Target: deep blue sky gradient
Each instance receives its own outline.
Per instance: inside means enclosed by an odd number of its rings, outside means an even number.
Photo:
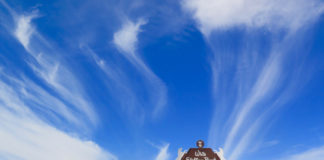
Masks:
[[[161,146],[170,144],[168,151],[171,155],[170,159],[176,159],[178,148],[182,147],[186,149],[193,147],[196,140],[201,139],[205,140],[207,146],[216,149],[223,147],[227,132],[226,123],[237,100],[237,79],[244,79],[248,87],[255,82],[261,66],[265,64],[274,45],[278,45],[289,54],[283,62],[282,77],[284,82],[274,94],[258,104],[260,107],[251,116],[258,116],[282,93],[286,90],[285,86],[293,82],[293,91],[288,93],[289,99],[265,121],[251,143],[248,150],[241,155],[241,159],[260,159],[264,160],[277,159],[281,157],[324,145],[324,82],[324,30],[323,15],[311,25],[307,26],[293,37],[296,41],[287,46],[284,41],[285,31],[272,33],[265,28],[248,29],[241,26],[213,32],[208,39],[200,31],[195,22],[181,7],[180,3],[171,1],[158,2],[154,1],[138,1],[140,7],[136,7],[136,2],[111,0],[107,1],[98,0],[90,1],[63,1],[47,2],[34,0],[26,1],[19,1],[13,0],[6,3],[20,15],[27,15],[33,12],[37,12],[38,17],[32,20],[32,24],[40,35],[51,44],[50,55],[58,59],[60,63],[68,66],[83,88],[87,99],[93,106],[99,120],[97,125],[87,125],[86,129],[81,129],[72,125],[62,125],[66,120],[56,120],[49,117],[31,101],[25,102],[37,115],[47,123],[56,128],[81,139],[91,140],[120,159],[154,159],[159,150],[151,145],[151,143]],[[167,88],[167,101],[158,117],[153,118],[148,115],[142,123],[136,120],[136,112],[131,116],[124,112],[127,108],[120,103],[130,100],[122,93],[111,92],[116,90],[116,84],[111,83],[82,46],[89,48],[109,65],[118,66],[119,70],[128,77],[128,81],[134,90],[141,109],[151,112],[150,86],[146,86],[147,82],[140,71],[122,55],[113,43],[114,33],[120,29],[125,18],[135,22],[142,17],[148,21],[141,27],[141,31],[138,35],[138,43],[136,51],[143,61]],[[6,9],[0,4],[0,55],[1,81],[10,82],[4,73],[8,73],[19,79],[26,77],[50,93],[55,96],[60,96],[43,82],[29,66],[28,61],[34,61],[25,49],[13,35],[15,23]],[[213,72],[212,67],[213,59],[221,60],[220,80],[222,85],[216,97],[213,85]],[[235,68],[240,59],[236,58],[246,52],[255,52],[256,56],[255,63],[256,69],[248,65],[240,68]],[[210,132],[214,116],[220,116],[218,130],[214,135],[217,142],[208,142],[211,138]],[[230,105],[224,112],[215,113],[223,101],[225,105]],[[242,71],[242,77],[235,77],[236,73]],[[247,123],[254,121],[253,117]]]

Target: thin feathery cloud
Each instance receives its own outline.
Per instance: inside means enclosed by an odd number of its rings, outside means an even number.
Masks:
[[[212,145],[219,144],[223,141],[225,156],[232,160],[240,159],[240,157],[252,143],[256,143],[260,137],[255,136],[255,132],[261,132],[260,128],[265,122],[269,122],[269,117],[291,98],[292,93],[296,93],[297,85],[302,86],[305,82],[298,77],[299,73],[303,72],[303,68],[297,67],[300,61],[291,61],[293,46],[298,40],[296,33],[306,27],[313,24],[324,11],[324,2],[317,0],[299,0],[277,1],[263,0],[259,1],[253,0],[222,0],[218,1],[208,0],[184,0],[181,5],[185,12],[189,12],[197,23],[198,27],[204,35],[213,52],[211,61],[211,65],[213,72],[213,90],[216,108],[210,128],[209,141]],[[221,31],[234,29],[237,27],[248,28],[243,32],[250,32],[242,38],[246,46],[237,51],[231,50],[230,47],[223,43],[217,43],[217,32],[213,34],[213,31]],[[258,44],[252,36],[258,34],[253,32],[253,29],[262,29],[266,32],[270,33],[268,38],[274,38],[279,40],[270,44],[270,49],[264,50],[259,50]],[[287,73],[287,69],[283,67],[289,62],[296,65],[295,70]],[[227,75],[229,71],[234,72],[234,78]],[[223,95],[222,93],[226,93],[230,98]],[[277,32],[282,30],[286,32]]]
[[[66,65],[60,62],[59,57],[54,57],[53,53],[58,52],[51,47],[50,48],[50,43],[40,35],[32,24],[32,19],[39,17],[35,12],[27,16],[14,14],[18,16],[12,19],[17,19],[14,34],[18,41],[23,45],[26,50],[31,56],[34,60],[26,60],[26,62],[33,71],[51,88],[60,95],[60,99],[61,98],[73,105],[74,111],[80,116],[82,115],[88,118],[90,124],[95,125],[99,122],[95,112],[92,107],[92,104],[88,101],[80,83]],[[33,37],[33,41],[30,41],[31,37]]]
[[[114,33],[114,37],[113,41],[114,43],[120,51],[131,55],[135,54],[136,48],[136,46],[138,42],[138,35],[141,30],[140,28],[141,26],[146,24],[147,23],[145,20],[141,19],[137,22],[135,23],[131,21],[127,20],[126,21],[120,30]]]
[[[256,103],[260,102],[272,94],[271,89],[272,91],[276,87],[277,83],[280,73],[280,69],[279,60],[276,58],[269,58],[268,62],[267,63],[264,67],[251,90],[250,94],[242,104],[240,104],[242,109],[241,109],[239,114],[235,117],[234,122],[227,137],[225,145],[224,150],[229,150],[229,149],[233,144],[234,139],[239,130],[242,126],[242,124],[249,114],[254,107],[257,107]]]
[[[88,55],[103,72],[107,76],[106,81],[107,88],[110,92],[112,97],[113,97],[118,101],[120,106],[117,108],[128,116],[132,121],[140,124],[144,123],[146,119],[154,119],[160,116],[164,108],[167,101],[167,91],[166,87],[163,83],[144,63],[141,59],[132,57],[125,57],[134,67],[135,65],[135,70],[142,80],[138,82],[134,82],[132,77],[128,73],[124,65],[116,63],[108,59],[104,59],[99,57],[90,47],[84,45],[80,45],[81,49]],[[138,92],[142,92],[143,95],[139,95]]]
[[[284,1],[278,0],[220,0],[216,1],[212,0],[183,0],[182,5],[185,10],[190,12],[204,34],[208,35],[215,29],[226,29],[237,26],[258,27],[268,27],[269,29],[280,28],[286,28],[295,30],[317,18],[323,11],[324,7],[323,3],[319,0],[288,0]]]
[[[34,14],[30,14],[32,15],[26,15],[28,16],[23,15],[17,18],[17,26],[15,31],[14,34],[22,45],[24,46],[24,48],[28,49],[29,42],[32,35],[34,31],[34,27],[31,25],[31,21],[37,16]]]
[[[34,107],[26,105],[26,99],[22,99],[19,97],[23,97],[23,91],[19,89],[20,87],[13,84],[20,81],[11,82],[16,79],[12,77],[3,77],[5,75],[1,75],[0,86],[0,139],[2,143],[0,145],[0,157],[3,159],[14,159],[37,160],[47,159],[52,160],[62,159],[63,160],[85,160],[89,159],[98,160],[118,160],[115,156],[110,153],[103,150],[97,145],[91,141],[85,141],[67,134],[61,131],[41,120],[35,112],[31,110]],[[9,78],[9,83],[5,82],[5,78],[7,82]],[[34,99],[29,99],[30,101],[34,101]]]
[[[127,115],[132,121],[140,124],[144,123],[146,117],[146,113],[138,98],[135,90],[131,80],[122,66],[111,61],[100,58],[92,49],[87,46],[82,45],[81,48],[86,54],[88,56],[93,60],[98,67],[104,74],[106,76],[104,81],[107,87],[107,89],[111,94],[112,97],[119,102],[118,109]]]
[[[137,55],[135,49],[138,42],[137,41],[138,34],[140,30],[140,26],[145,24],[147,23],[145,20],[141,19],[136,23],[130,22],[131,21],[126,21],[123,25],[121,29],[114,33],[114,41],[117,48],[122,48],[121,52],[137,69],[142,75],[146,78],[149,90],[150,94],[150,95],[155,103],[152,113],[153,118],[159,116],[163,110],[166,104],[167,100],[167,89],[165,85],[152,71],[143,61],[140,57],[141,56]]]
[[[86,128],[82,122],[80,121],[78,117],[83,115],[79,114],[70,109],[68,105],[67,105],[61,100],[54,96],[49,93],[43,88],[31,81],[26,78],[21,78],[24,80],[15,80],[18,85],[17,86],[21,92],[23,99],[27,102],[31,101],[37,105],[34,105],[39,107],[33,107],[44,112],[43,114],[45,114],[48,118],[51,117],[57,120],[61,119],[68,122],[73,125],[77,126],[81,126],[82,128]],[[60,123],[64,125],[64,123],[60,122]]]
[[[124,22],[121,28],[114,33],[113,42],[120,53],[116,56],[121,56],[129,62],[135,71],[134,73],[129,74],[129,67],[124,67],[128,64],[117,63],[111,60],[100,58],[88,45],[80,45],[80,48],[92,58],[97,66],[104,72],[107,77],[106,85],[112,95],[119,103],[121,110],[125,113],[133,120],[142,124],[147,119],[157,119],[163,112],[167,102],[167,88],[161,79],[155,75],[142,59],[140,55],[135,51],[138,43],[138,35],[140,31],[140,27],[147,23],[142,18],[135,23],[128,20]],[[135,76],[140,81],[134,81],[134,77],[131,76]]]
[[[98,123],[98,118],[91,104],[87,99],[82,85],[66,64],[60,61],[58,54],[52,54],[58,52],[48,41],[39,34],[36,28],[31,21],[38,16],[35,12],[33,14],[19,15],[3,1],[0,1],[10,11],[11,17],[8,16],[8,22],[12,19],[15,23],[13,29],[7,28],[9,33],[23,46],[28,54],[24,60],[32,72],[28,76],[21,70],[17,67],[14,75],[11,70],[1,66],[2,70],[0,77],[0,142],[0,159],[23,159],[30,160],[53,159],[80,160],[85,159],[102,160],[106,159],[111,160],[116,160],[117,158],[90,140],[85,140],[90,129]],[[76,132],[80,130],[81,128],[83,132]],[[10,63],[10,60],[4,59]]]
[[[280,159],[285,160],[322,160],[324,156],[324,146],[319,146],[321,147],[316,147],[309,149],[305,151],[302,151],[298,153],[283,157],[283,158]]]
[[[167,144],[164,146],[159,148],[159,152],[155,159],[156,160],[169,160],[170,158],[170,153],[168,152],[169,144]]]

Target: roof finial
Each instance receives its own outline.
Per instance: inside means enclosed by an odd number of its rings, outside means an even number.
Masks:
[[[203,148],[204,146],[204,141],[200,140],[199,139],[196,143],[197,147],[199,148]]]

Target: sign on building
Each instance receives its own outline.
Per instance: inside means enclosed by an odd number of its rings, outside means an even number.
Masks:
[[[179,149],[178,153],[178,157],[177,160],[222,160],[219,155],[210,148],[204,148],[204,142],[201,140],[199,140],[196,142],[197,148],[191,148],[187,151],[189,152],[184,152],[180,151],[183,149]],[[223,155],[220,156],[223,158]]]

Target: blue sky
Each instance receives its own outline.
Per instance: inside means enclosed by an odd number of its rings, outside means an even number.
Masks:
[[[324,115],[324,44],[324,2],[320,0],[215,0],[147,1],[143,0],[131,1],[101,0],[41,1],[37,0],[21,1],[0,1],[0,159],[9,160],[65,160],[122,160],[126,159],[169,160],[176,159],[179,148],[187,149],[194,146],[196,140],[203,139],[208,147],[218,150],[222,147],[226,160],[300,160],[304,159],[321,160],[324,155]]]

